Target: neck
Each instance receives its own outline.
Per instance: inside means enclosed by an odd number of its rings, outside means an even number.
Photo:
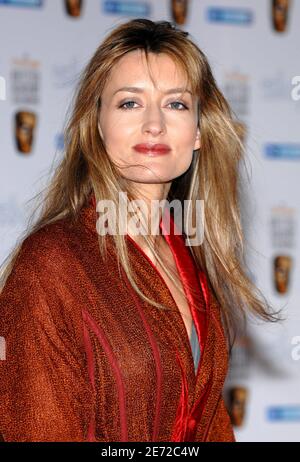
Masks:
[[[160,229],[160,224],[166,205],[167,207],[166,200],[171,186],[171,183],[147,184],[135,183],[132,192],[134,199],[142,202],[142,208],[136,209],[135,220],[132,221],[130,216],[127,217],[128,229],[128,234],[137,242],[143,242],[143,238],[135,233],[134,230],[139,227],[144,228],[144,232],[151,240],[155,248],[158,248],[165,241]],[[137,227],[134,223],[138,223]],[[141,227],[141,220],[143,225]]]

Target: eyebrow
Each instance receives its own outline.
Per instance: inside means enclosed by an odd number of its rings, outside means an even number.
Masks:
[[[143,93],[144,91],[144,89],[139,87],[130,86],[127,86],[120,88],[113,93],[114,96],[117,92],[126,91],[134,93]],[[179,87],[175,88],[169,89],[162,93],[167,94],[172,94],[186,92],[190,93],[192,96],[192,92],[189,90],[185,88],[181,87]]]

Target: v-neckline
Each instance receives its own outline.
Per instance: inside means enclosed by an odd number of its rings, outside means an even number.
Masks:
[[[195,327],[197,340],[201,356],[203,355],[200,333],[200,328],[196,326],[195,319],[195,315],[193,307],[193,303],[195,300],[193,295],[185,284],[183,275],[185,270],[183,261],[178,256],[178,250],[182,252],[184,247],[187,252],[184,256],[181,252],[181,256],[189,259],[190,264],[193,265],[194,263],[190,254],[183,241],[185,237],[181,234],[174,235],[173,232],[177,229],[172,216],[166,207],[159,225],[163,233],[163,235],[168,245],[172,252],[176,266],[186,297],[192,319],[192,323],[191,338],[190,338],[179,308],[172,293],[162,275],[149,257],[135,240],[127,233],[125,235],[135,246],[148,261],[157,273],[173,301],[179,315],[179,321],[181,324],[189,349],[190,360],[192,361],[195,378],[197,378],[200,367],[200,360],[196,370],[195,369],[194,359],[191,342],[192,340],[192,336],[193,324]],[[170,224],[170,235],[164,225],[163,220],[164,218],[168,219],[165,214],[169,214]],[[197,278],[195,276],[195,281],[200,292],[201,289],[198,284]],[[192,273],[189,273],[189,277],[191,277]],[[193,266],[193,272],[196,268]],[[176,239],[176,235],[179,239]],[[180,249],[178,246],[179,243]]]
[[[195,374],[195,379],[198,380],[205,354],[205,347],[208,331],[210,306],[208,285],[205,273],[196,267],[194,260],[189,250],[183,241],[184,237],[181,233],[172,235],[172,227],[177,229],[172,216],[166,206],[159,225],[163,232],[164,237],[172,251],[181,280],[193,278],[196,286],[199,288],[199,298],[192,294],[183,283],[184,290],[186,294],[191,312],[192,320],[194,324],[201,356],[195,372],[194,362],[190,338],[180,311],[178,306],[169,288],[161,274],[151,260],[131,236],[125,233],[125,237],[133,244],[150,264],[156,272],[169,295],[177,311],[180,325],[189,353],[192,368]],[[89,200],[90,208],[93,212],[89,216],[91,221],[87,220],[87,224],[90,225],[93,232],[97,233],[96,227],[94,221],[97,217],[96,208],[96,201],[95,194],[92,193]],[[170,234],[164,233],[163,224],[163,218],[168,211],[168,218],[171,225],[170,230]],[[197,305],[203,308],[202,310],[195,309]],[[176,258],[179,252],[181,258]]]

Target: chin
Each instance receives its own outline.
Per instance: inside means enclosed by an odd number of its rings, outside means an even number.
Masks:
[[[136,167],[132,167],[132,170],[129,174],[129,170],[124,176],[126,179],[139,183],[144,183],[148,184],[157,183],[163,183],[172,181],[176,177],[176,173],[174,176],[170,173],[170,169],[162,171],[162,169],[152,168],[148,165],[147,168]]]
[[[169,177],[163,178],[165,177],[157,177],[152,175],[150,179],[149,175],[147,178],[142,178],[141,176],[135,177],[127,177],[128,180],[136,183],[145,184],[157,184],[168,183],[172,181],[174,179],[172,178],[170,179]]]

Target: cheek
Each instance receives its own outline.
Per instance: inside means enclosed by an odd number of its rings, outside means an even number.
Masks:
[[[112,129],[105,133],[106,137],[106,140],[105,145],[108,155],[113,159],[121,159],[125,157],[126,153],[126,151],[124,143],[124,138],[118,129]]]
[[[170,138],[173,139],[174,143],[173,143],[177,152],[185,154],[185,155],[189,153],[192,155],[196,139],[196,130],[195,130],[190,126],[186,128],[182,127],[174,132],[174,136]]]
[[[174,122],[173,126],[170,125],[170,130],[172,127],[172,136],[174,136],[183,143],[188,144],[188,143],[192,144],[193,143],[197,133],[197,116],[190,113],[184,117],[182,117]]]
[[[183,148],[176,150],[176,156],[174,157],[173,166],[178,174],[180,174],[186,171],[190,166],[192,162],[193,158],[193,154],[192,149],[181,149]]]
[[[107,139],[109,138],[115,142],[122,140],[123,144],[126,136],[131,132],[135,131],[137,125],[136,121],[129,117],[121,117],[116,114],[116,115],[105,116],[105,123],[102,124],[103,132]]]
[[[135,142],[141,138],[139,130],[140,125],[133,123],[133,121],[127,118],[127,120],[120,119],[120,117],[112,117],[110,118],[106,118],[105,125],[101,126],[103,134],[107,149],[110,149],[113,154],[122,155],[126,150],[130,150],[131,145],[135,144]]]

